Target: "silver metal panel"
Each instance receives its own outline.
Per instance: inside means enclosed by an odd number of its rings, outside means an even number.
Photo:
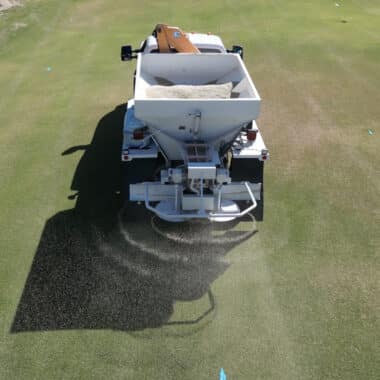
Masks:
[[[214,207],[214,202],[215,196],[211,195],[203,196],[203,199],[199,196],[195,195],[183,195],[182,202],[182,209],[186,211],[193,210],[199,210],[203,208],[203,209],[208,210],[213,210],[215,206]]]
[[[234,182],[227,185],[222,185],[222,198],[225,199],[237,201],[240,200],[250,200],[250,197],[245,186],[244,182],[240,183]],[[260,200],[261,198],[260,194],[261,190],[261,183],[254,184],[249,182],[248,184],[256,200]]]
[[[169,199],[175,199],[176,188],[182,193],[182,186],[173,184],[162,184],[159,182],[147,182],[148,186],[148,196],[150,201],[161,201]],[[237,201],[240,200],[249,200],[251,199],[244,182],[240,183],[234,182],[227,185],[223,185],[221,188],[222,199]],[[145,201],[146,197],[146,183],[135,184],[130,185],[130,201]],[[260,200],[261,183],[255,184],[249,183],[249,186],[256,200]],[[214,196],[209,196],[215,198],[219,195],[215,192]],[[208,195],[204,197],[209,197]]]
[[[191,179],[214,179],[216,176],[216,168],[214,164],[210,162],[189,162],[188,165],[188,178]]]
[[[153,202],[156,201],[161,201],[166,200],[171,198],[175,199],[176,185],[164,185],[159,182],[149,182],[148,188],[148,192],[149,200]],[[130,201],[145,201],[146,197],[146,187],[145,183],[134,184],[130,185]]]

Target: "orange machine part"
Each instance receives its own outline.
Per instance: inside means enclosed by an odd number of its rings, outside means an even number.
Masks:
[[[178,53],[200,53],[197,47],[193,45],[187,36],[180,29],[176,27],[172,27],[165,24],[158,24],[155,29],[156,36],[158,44],[159,51],[162,53],[167,53],[171,52],[175,49]]]

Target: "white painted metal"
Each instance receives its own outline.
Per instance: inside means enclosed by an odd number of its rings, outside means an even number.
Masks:
[[[250,197],[246,190],[246,186],[248,185],[256,200],[261,200],[261,189],[262,183],[254,183],[242,182],[240,183],[236,182],[227,185],[223,185],[221,188],[222,199],[226,199],[240,201],[246,200],[250,200]]]
[[[189,162],[188,165],[188,178],[191,179],[215,179],[216,175],[216,166],[211,162]]]
[[[170,180],[177,184],[181,183],[184,178],[183,177],[183,173],[181,169],[173,168],[175,169],[172,168],[168,169],[168,174],[169,180]]]
[[[217,169],[216,176],[216,181],[218,184],[229,183],[231,182],[231,177],[230,179],[228,171],[229,170],[220,168],[221,169]]]
[[[209,35],[197,33],[187,33],[187,35],[190,40],[201,52],[206,52],[223,53],[227,52],[222,41],[219,36],[213,35]],[[153,51],[158,49],[157,39],[152,35],[146,39],[146,45],[143,53],[150,53]],[[140,47],[142,47],[144,43],[142,40]]]
[[[175,184],[163,184],[159,182],[148,182],[148,195],[151,202],[174,198],[175,196]],[[226,199],[239,201],[250,200],[250,198],[243,181],[242,183],[234,182],[233,183],[221,186],[222,199]],[[145,201],[146,192],[145,191],[146,182],[139,183],[130,185],[130,201]],[[260,200],[261,183],[248,183],[251,190],[256,200]],[[183,191],[183,187],[178,190]],[[218,197],[216,193],[214,197]]]
[[[219,54],[138,54],[135,96],[135,116],[150,127],[160,145],[170,147],[174,141],[185,141],[194,138],[194,114],[200,114],[200,123],[198,129],[197,138],[207,141],[221,140],[228,134],[233,133],[245,124],[258,117],[260,106],[260,98],[239,55],[223,53]],[[176,84],[183,84],[200,85],[213,81],[224,83],[231,81],[236,84],[243,83],[239,97],[227,99],[180,99],[148,98],[146,92],[147,87],[158,84],[158,78],[164,78]],[[178,155],[173,154],[171,149],[167,150],[170,159],[179,159]]]
[[[161,182],[144,182],[130,185],[130,201],[144,201],[145,207],[163,219],[174,222],[197,218],[206,218],[213,221],[227,221],[246,215],[254,209],[261,197],[261,183],[231,182],[229,170],[220,152],[226,152],[225,146],[232,148],[233,159],[267,159],[269,155],[255,121],[259,114],[261,100],[243,62],[238,54],[227,53],[219,37],[200,34],[189,34],[190,40],[200,49],[202,54],[151,54],[157,47],[157,42],[154,36],[149,36],[146,41],[144,52],[138,54],[136,78],[135,98],[129,102],[124,124],[124,134],[122,156],[124,160],[157,157],[160,151],[166,160],[166,169],[161,170]],[[233,82],[232,98],[224,99],[211,98],[199,99],[165,98],[149,97],[146,90],[152,85],[204,85],[210,83],[222,84]],[[249,141],[242,127],[247,127],[250,122],[257,133],[255,141]],[[133,135],[135,130],[144,131],[143,139],[135,140]],[[247,201],[247,208],[240,210],[235,201]],[[183,165],[170,167],[173,160],[183,161]]]
[[[222,206],[226,204],[223,199],[219,212],[208,212],[205,206],[204,197],[199,197],[201,206],[198,205],[198,211],[191,211],[187,212],[178,208],[176,196],[174,198],[165,198],[155,207],[149,203],[153,201],[150,197],[150,191],[151,183],[144,183],[145,191],[145,204],[146,208],[158,215],[161,218],[170,221],[176,222],[191,219],[199,218],[213,220],[217,220],[224,221],[226,217],[229,220],[241,217],[249,213],[257,207],[257,203],[249,183],[246,182],[242,183],[248,195],[252,204],[241,212],[239,208],[233,208],[229,207],[227,211],[222,209]],[[176,185],[174,189],[178,190],[178,185]],[[226,203],[232,205],[231,201]],[[197,206],[194,201],[192,205]]]
[[[220,208],[220,215],[218,216],[210,216],[209,219],[214,222],[227,222],[235,219],[236,217],[229,215],[235,215],[240,213],[240,209],[238,205],[234,202],[230,200],[225,200],[221,203]]]
[[[162,219],[167,221],[170,222],[182,222],[186,220],[185,218],[181,218],[175,208],[175,203],[173,199],[166,199],[168,200],[161,201],[155,208],[147,207],[149,209]]]
[[[215,206],[214,201],[215,196],[211,195],[203,196],[203,199],[199,196],[195,195],[187,195],[187,194],[182,196],[182,208],[184,211],[199,210],[203,206],[205,210],[213,210]],[[203,201],[203,205],[201,204]]]
[[[227,51],[226,50],[222,41],[219,36],[214,35],[210,34],[192,33],[187,33],[187,35],[191,42],[203,53],[210,52],[211,49],[212,51],[213,52],[224,53]]]
[[[130,161],[134,159],[142,159],[153,158],[157,158],[158,154],[158,150],[156,146],[152,145],[146,149],[129,149],[122,152],[122,161]]]
[[[252,121],[252,129],[257,131],[257,133],[255,141],[248,141],[246,134],[242,133],[236,138],[233,144],[232,149],[232,154],[235,159],[239,159],[256,158],[262,160],[262,151],[268,151],[261,134],[259,130],[255,121]],[[266,160],[268,160],[270,155],[267,152],[266,156]]]

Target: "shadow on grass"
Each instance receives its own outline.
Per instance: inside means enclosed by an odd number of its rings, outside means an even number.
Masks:
[[[122,209],[120,151],[121,147],[123,119],[126,105],[120,105],[99,121],[91,144],[72,147],[63,152],[63,156],[79,151],[84,151],[76,169],[71,188],[75,193],[68,197],[76,202],[74,209],[59,212],[46,222],[11,328],[11,333],[63,329],[114,329],[128,331],[167,325],[173,312],[173,306],[176,300],[194,300],[208,294],[211,307],[193,321],[175,321],[174,324],[196,323],[213,310],[215,303],[210,287],[211,283],[227,269],[228,265],[222,259],[233,246],[252,235],[253,231],[243,235],[229,231],[215,238],[210,236],[221,228],[211,224],[170,224],[152,219],[152,215],[142,206],[132,205]]]

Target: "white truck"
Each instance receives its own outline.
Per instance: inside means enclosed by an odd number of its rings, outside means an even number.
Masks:
[[[164,220],[178,222],[200,218],[215,221],[230,221],[250,213],[258,220],[263,220],[263,165],[270,155],[255,121],[259,115],[261,99],[242,60],[244,49],[235,45],[232,50],[227,50],[218,36],[209,34],[184,33],[178,28],[159,24],[151,35],[134,51],[130,45],[121,47],[121,57],[123,61],[138,59],[134,82],[134,98],[128,101],[123,130],[123,140],[121,156],[124,168],[125,202],[143,202],[146,208]]]

